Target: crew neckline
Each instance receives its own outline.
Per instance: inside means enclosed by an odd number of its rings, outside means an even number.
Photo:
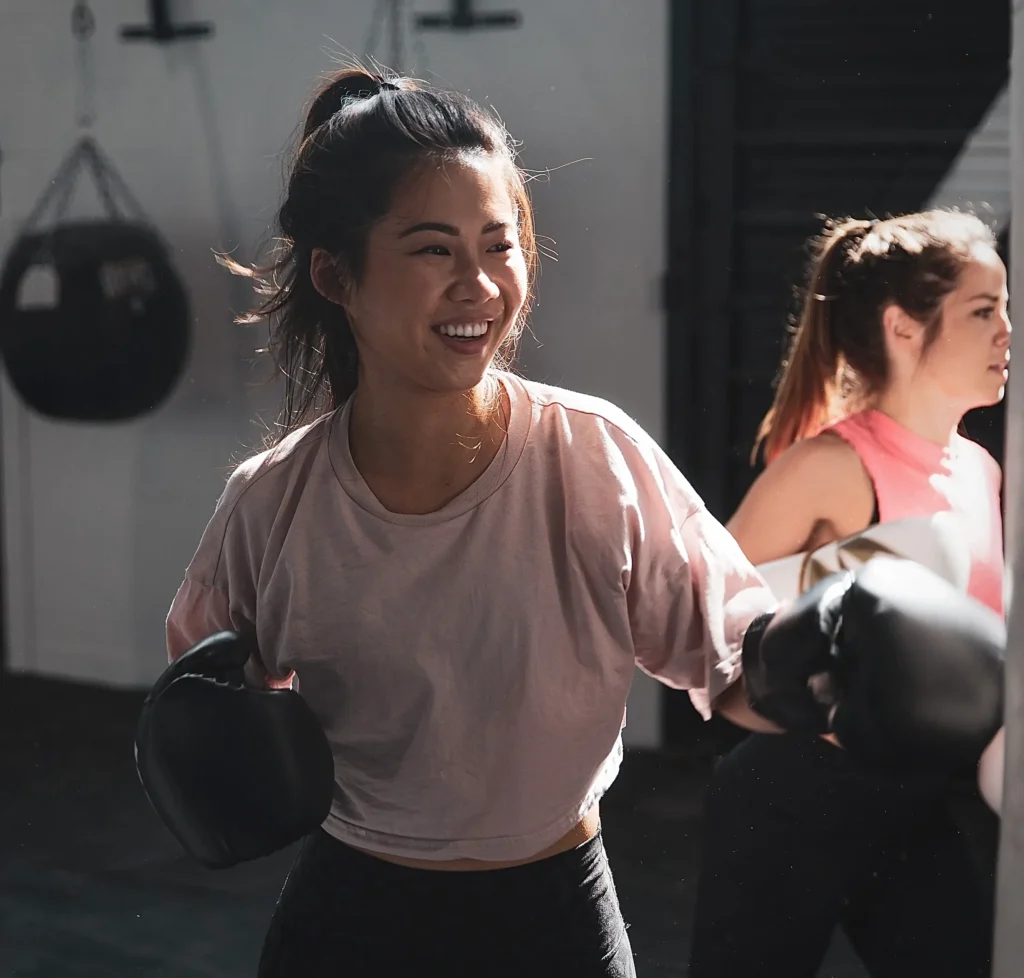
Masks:
[[[352,398],[348,399],[332,420],[328,440],[328,452],[331,466],[342,489],[362,509],[385,522],[408,526],[427,526],[445,522],[467,513],[495,493],[511,475],[523,452],[530,432],[532,415],[528,392],[520,379],[508,372],[494,372],[509,399],[509,419],[508,430],[494,458],[473,483],[461,493],[438,510],[424,514],[403,514],[389,511],[373,493],[356,466],[351,454],[349,432]]]
[[[945,446],[937,444],[902,424],[878,409],[869,409],[863,412],[866,423],[875,431],[878,437],[888,443],[891,449],[908,457],[928,471],[934,471],[955,460],[960,453],[961,436],[955,433],[950,443]]]

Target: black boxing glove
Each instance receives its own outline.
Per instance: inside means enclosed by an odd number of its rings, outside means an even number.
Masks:
[[[1005,625],[999,614],[960,592],[943,578],[913,561],[879,556],[855,572],[841,572],[825,578],[788,607],[755,622],[744,639],[743,662],[747,696],[754,710],[788,730],[819,734],[832,733],[848,752],[878,767],[936,773],[965,773],[973,769],[1002,722]]]
[[[144,701],[137,728],[135,752],[137,772],[153,808],[187,853],[209,869],[225,868],[276,852],[316,829],[329,814],[334,788],[334,760],[324,732],[304,699],[294,690],[255,689],[244,686],[243,671],[252,646],[236,632],[220,632],[200,642],[167,668]]]

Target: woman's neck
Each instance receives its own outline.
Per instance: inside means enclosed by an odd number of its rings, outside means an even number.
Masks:
[[[945,447],[951,444],[964,413],[951,403],[949,398],[939,392],[916,389],[905,389],[893,388],[874,399],[872,406],[899,424],[930,442]]]
[[[353,461],[366,483],[385,507],[396,512],[433,512],[466,490],[493,460],[503,440],[509,415],[506,392],[498,379],[489,375],[471,391],[439,394],[411,387],[389,388],[386,392],[373,383],[361,383],[354,394],[349,423],[349,444]]]

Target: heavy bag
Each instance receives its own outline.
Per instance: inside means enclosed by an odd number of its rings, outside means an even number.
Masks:
[[[184,370],[190,346],[190,312],[187,294],[157,233],[145,224],[118,218],[60,223],[46,230],[28,230],[14,242],[0,277],[0,354],[12,385],[30,409],[54,419],[99,422],[132,420],[155,409],[170,395]],[[34,295],[41,284],[46,295]]]

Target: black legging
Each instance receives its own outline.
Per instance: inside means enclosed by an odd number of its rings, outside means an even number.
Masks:
[[[994,852],[973,857],[970,844],[950,812],[950,784],[884,775],[861,766],[841,750],[813,736],[752,734],[721,760],[713,775],[705,806],[705,829],[688,978],[815,978],[837,926],[842,926],[872,978],[906,978],[909,974],[943,978],[987,978],[990,970],[992,882],[984,863]]]
[[[354,850],[320,831],[305,841],[285,884],[267,934],[258,971],[259,978],[478,978],[635,978],[632,952],[600,835],[572,850],[520,867],[468,872],[413,869],[389,863]]]

